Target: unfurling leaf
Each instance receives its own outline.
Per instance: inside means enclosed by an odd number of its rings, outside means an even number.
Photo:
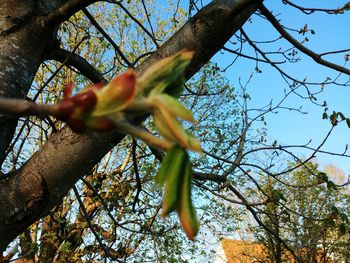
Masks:
[[[191,188],[192,184],[191,183],[193,175],[192,174],[192,169],[191,164],[188,159],[185,164],[184,171],[184,180],[183,185],[181,189],[182,190],[180,208],[178,212],[179,216],[182,226],[188,237],[192,240],[194,239],[198,231],[199,227],[199,223],[197,219],[195,208],[193,207],[191,195]]]
[[[194,52],[184,51],[175,54],[156,63],[148,69],[142,77],[138,80],[137,85],[139,94],[147,96],[143,101],[143,102],[153,109],[154,121],[161,135],[170,142],[177,144],[184,148],[195,151],[200,152],[202,151],[199,141],[194,137],[186,133],[186,132],[177,118],[194,123],[195,123],[192,113],[183,105],[170,95],[177,94],[184,83],[184,71],[186,67],[190,62]]]
[[[185,68],[190,62],[194,53],[190,51],[181,51],[172,56],[165,58],[151,66],[143,75],[138,81],[138,90],[147,93],[151,91],[154,93],[158,93],[168,92],[169,94],[173,93],[177,93],[179,92],[172,89],[177,89],[182,87],[184,81],[183,72]]]
[[[345,119],[346,119],[343,113],[339,112],[337,114],[340,118],[343,122]]]
[[[160,108],[155,110],[154,115],[154,121],[161,135],[162,135],[167,139],[172,142],[178,143],[181,147],[186,148],[193,151],[201,152],[202,150],[199,141],[194,137],[186,133],[186,132],[178,120],[165,109],[164,108]]]
[[[348,128],[350,128],[350,118],[347,118],[346,121]]]
[[[159,94],[151,96],[150,96],[148,100],[150,104],[158,108],[162,108],[164,110],[168,111],[172,116],[182,118],[180,119],[185,120],[194,123],[195,121],[191,112],[187,108],[174,98],[166,94]]]
[[[172,165],[168,171],[165,179],[164,186],[165,188],[163,200],[163,215],[166,216],[170,213],[176,210],[178,211],[180,207],[181,203],[181,193],[180,191],[182,187],[183,181],[184,165],[186,162],[187,155],[184,149],[180,148],[181,147],[176,147],[176,154],[172,161]]]
[[[97,117],[104,116],[115,113],[125,108],[131,104],[134,100],[136,93],[136,76],[133,70],[129,70],[124,73],[120,75],[115,78],[105,86],[100,89],[96,91],[98,102],[95,109],[92,113],[92,117]]]
[[[159,169],[155,177],[155,182],[159,185],[157,186],[162,187],[164,183],[166,178],[167,178],[167,174],[172,167],[172,163],[175,156],[177,155],[178,147],[173,147],[169,150],[168,150],[166,154],[163,158]]]
[[[178,213],[181,224],[185,232],[189,239],[193,240],[197,233],[199,228],[199,223],[197,219],[195,210],[192,203],[191,193],[192,169],[188,154],[187,155],[186,150],[175,144],[167,153],[163,160],[155,179],[159,185],[164,185],[165,190],[162,204],[163,210],[163,215],[165,216],[174,211]]]
[[[157,145],[164,149],[168,149],[174,144],[178,144],[182,147],[193,151],[202,152],[200,142],[194,136],[187,134],[179,120],[183,120],[195,123],[192,113],[183,105],[170,95],[178,92],[178,87],[182,87],[184,83],[184,70],[191,60],[194,52],[183,51],[164,59],[156,63],[147,70],[141,78],[137,80],[134,70],[129,70],[113,79],[112,81],[105,85],[97,84],[87,87],[74,96],[71,95],[73,85],[69,84],[64,91],[64,100],[57,104],[57,112],[56,117],[66,122],[75,132],[83,132],[88,128],[97,131],[109,131],[117,126],[127,133],[131,133],[151,144],[157,141]],[[153,110],[154,120],[161,134],[166,140],[156,140],[148,134],[145,134],[122,122],[124,119],[124,114],[120,112],[125,110],[129,113],[134,111],[142,114],[147,111]]]

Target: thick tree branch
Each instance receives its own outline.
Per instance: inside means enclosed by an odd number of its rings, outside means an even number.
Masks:
[[[66,128],[50,138],[41,150],[34,154],[21,169],[13,173],[7,180],[0,182],[0,237],[0,251],[5,249],[9,242],[36,220],[49,212],[52,208],[60,203],[62,199],[79,178],[83,176],[117,143],[124,137],[116,131],[108,133],[89,133],[82,135],[76,134]],[[236,1],[220,0],[212,3],[199,12],[190,20],[170,39],[156,52],[144,61],[136,70],[139,76],[154,63],[183,49],[189,49],[195,51],[195,56],[185,72],[185,77],[188,79],[196,73],[214,54],[220,50],[225,43],[247,20],[257,8],[259,1],[254,0],[240,0]],[[133,121],[140,122],[145,118]],[[61,20],[64,16],[58,16]]]
[[[70,0],[65,3],[55,10],[44,16],[38,17],[39,21],[44,24],[57,25],[65,21],[70,17],[77,12],[81,10],[89,5],[99,1],[100,0]]]
[[[259,8],[259,9],[262,13],[271,23],[275,28],[281,35],[284,38],[288,41],[296,48],[305,54],[310,57],[316,62],[322,65],[337,71],[340,72],[350,75],[350,69],[341,66],[323,59],[321,54],[318,54],[304,46],[292,36],[283,28],[279,22],[269,10],[263,5],[262,4]]]
[[[107,81],[87,60],[80,56],[64,49],[58,48],[50,51],[46,56],[47,59],[50,59],[58,61],[62,63],[65,62],[65,64],[75,67],[80,73],[86,77],[91,81],[94,83],[106,83]]]

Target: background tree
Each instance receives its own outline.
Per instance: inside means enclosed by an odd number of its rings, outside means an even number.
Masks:
[[[270,203],[260,212],[264,214],[264,222],[292,246],[293,250],[299,254],[303,262],[322,262],[334,257],[341,261],[347,260],[348,256],[337,249],[340,247],[349,246],[346,243],[349,238],[347,230],[349,212],[347,204],[343,202],[349,198],[348,193],[341,188],[337,188],[331,181],[325,184],[318,184],[328,178],[326,174],[317,169],[319,165],[309,162],[302,167],[290,173],[283,176],[283,180],[290,183],[289,185],[281,184],[275,181],[270,178],[266,178],[266,182],[261,184],[264,191],[275,201]],[[275,237],[269,233],[262,231],[259,227],[254,229],[260,243],[265,244],[268,252],[273,262],[282,262],[286,261],[289,254]],[[331,173],[328,177],[333,177]]]

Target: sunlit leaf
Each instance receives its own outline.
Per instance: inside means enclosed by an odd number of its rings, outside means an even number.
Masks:
[[[173,165],[173,161],[174,159],[177,155],[179,151],[179,149],[176,145],[169,150],[167,152],[163,158],[161,164],[157,173],[155,177],[155,180],[158,185],[161,186],[163,185],[168,173],[171,169]]]
[[[193,240],[198,232],[199,227],[199,223],[197,219],[196,212],[194,208],[192,203],[191,190],[192,183],[191,182],[193,177],[192,172],[191,163],[187,157],[186,161],[183,173],[184,173],[181,190],[181,201],[180,206],[178,212],[180,221],[185,232],[189,239]]]
[[[163,93],[166,88],[170,86],[174,86],[174,82],[176,84],[175,87],[178,87],[179,82],[183,79],[183,72],[185,68],[190,62],[194,53],[190,51],[181,51],[172,56],[163,59],[156,63],[152,66],[146,71],[138,82],[138,89],[147,92],[153,90],[152,92]]]
[[[150,98],[152,104],[157,106],[158,107],[168,111],[169,113],[175,117],[179,117],[183,120],[189,121],[194,123],[195,121],[191,112],[183,105],[177,100],[174,98],[166,94],[157,94],[159,95],[155,95]]]
[[[183,182],[183,170],[185,162],[187,158],[185,150],[175,145],[176,153],[173,159],[165,181],[165,190],[163,200],[163,215],[165,216],[179,208],[181,197],[181,190]]]
[[[192,169],[189,157],[186,150],[175,144],[168,152],[164,158],[160,168],[156,176],[156,182],[159,184],[163,183],[165,190],[162,205],[164,217],[173,211],[177,211],[182,226],[189,239],[193,240],[197,233],[199,228],[199,223],[196,216],[195,208],[193,207],[191,195],[192,175]]]
[[[194,137],[186,133],[186,132],[182,126],[169,112],[162,108],[159,108],[154,114],[154,120],[157,127],[161,134],[167,139],[171,141],[176,142],[181,146],[190,150],[201,152],[200,142]]]

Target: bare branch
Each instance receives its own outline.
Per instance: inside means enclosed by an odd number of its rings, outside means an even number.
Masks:
[[[5,113],[14,116],[28,116],[35,115],[33,116],[43,117],[49,114],[54,115],[54,112],[58,110],[55,106],[47,105],[39,105],[31,101],[29,101],[18,99],[10,99],[0,98],[0,111],[1,113]]]
[[[303,45],[292,36],[283,28],[279,22],[269,10],[263,5],[262,4],[259,8],[259,9],[262,13],[271,23],[280,34],[296,48],[313,59],[316,62],[327,67],[346,74],[350,76],[350,69],[348,69],[339,65],[333,63],[326,60],[322,59],[322,56],[309,49]]]
[[[132,67],[132,64],[128,59],[123,53],[119,47],[113,40],[103,29],[90,13],[86,8],[84,8],[82,9],[84,13],[90,21],[96,28],[107,40],[113,47],[115,50],[119,55],[126,63],[128,67]]]
[[[288,0],[282,0],[283,3],[294,7],[295,8],[299,9],[299,10],[308,15],[309,15],[315,12],[322,12],[330,14],[339,14],[345,12],[341,9],[343,9],[343,7],[333,9],[319,8],[309,8],[303,7],[292,2]]]

